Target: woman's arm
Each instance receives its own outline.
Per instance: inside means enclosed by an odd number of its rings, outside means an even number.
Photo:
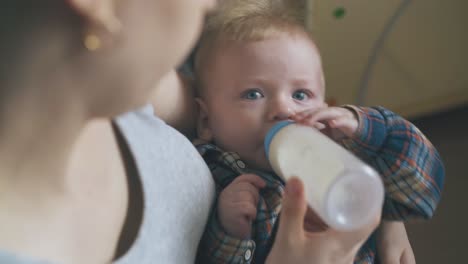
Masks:
[[[348,106],[355,111],[360,120],[356,138],[343,141],[344,145],[376,169],[382,176],[386,192],[385,200],[382,217],[387,220],[430,219],[439,203],[444,183],[445,171],[443,163],[437,150],[418,128],[400,116],[382,107],[358,107]]]

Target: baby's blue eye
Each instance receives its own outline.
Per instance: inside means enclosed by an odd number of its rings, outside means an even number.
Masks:
[[[263,97],[263,95],[260,91],[256,90],[250,90],[246,92],[245,92],[242,97],[249,100],[256,100]]]
[[[302,91],[297,91],[295,92],[294,92],[292,96],[294,99],[302,101],[307,99],[309,96],[306,92]]]

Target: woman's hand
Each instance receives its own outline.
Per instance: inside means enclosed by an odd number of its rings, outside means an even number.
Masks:
[[[377,247],[380,263],[385,264],[414,264],[416,263],[414,254],[406,232],[406,230],[403,222],[389,221],[383,221],[378,230],[377,235]]]
[[[272,249],[267,259],[267,264],[286,263],[290,263],[299,264],[303,263],[326,264],[351,264],[359,249],[368,237],[377,226],[380,220],[380,216],[371,224],[359,230],[348,232],[343,232],[324,227],[320,220],[311,213],[311,211],[307,212],[307,207],[305,199],[304,188],[302,182],[296,178],[292,178],[287,182],[286,186],[278,232]]]

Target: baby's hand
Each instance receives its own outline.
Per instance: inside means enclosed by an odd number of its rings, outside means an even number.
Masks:
[[[243,174],[230,183],[220,194],[217,207],[218,211],[218,217],[221,224],[225,231],[230,235],[241,239],[245,239],[249,237],[251,233],[251,224],[257,213],[257,205],[259,197],[259,190],[265,186],[265,182],[258,176],[253,174]]]
[[[294,117],[293,115],[293,120],[304,125],[311,126],[321,130],[330,137],[335,140],[340,140],[345,136],[349,137],[353,137],[357,130],[359,125],[358,120],[354,113],[350,110],[346,108],[340,107],[326,107],[326,106],[317,110],[308,110],[298,113]]]
[[[377,238],[377,247],[380,263],[385,264],[416,264],[414,254],[409,241],[407,235],[404,224],[402,222],[390,221],[383,221],[378,229]]]

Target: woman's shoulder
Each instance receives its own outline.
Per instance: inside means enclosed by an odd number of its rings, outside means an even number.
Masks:
[[[169,159],[173,161],[178,160],[185,163],[187,167],[205,167],[203,160],[199,158],[199,154],[192,144],[189,139],[184,136],[180,132],[168,125],[154,114],[153,106],[148,105],[139,109],[122,115],[116,118],[115,121],[118,129],[126,141],[137,163],[151,162],[152,163],[156,162],[161,163],[165,160]]]
[[[136,240],[129,252],[116,262],[120,264],[127,263],[143,263],[141,259],[157,259],[165,263],[193,263],[197,246],[202,234],[214,197],[214,185],[209,169],[195,148],[187,138],[155,116],[150,105],[136,111],[120,116],[115,121],[120,132],[126,140],[142,183],[144,200],[144,217]],[[163,239],[165,243],[157,243]]]

